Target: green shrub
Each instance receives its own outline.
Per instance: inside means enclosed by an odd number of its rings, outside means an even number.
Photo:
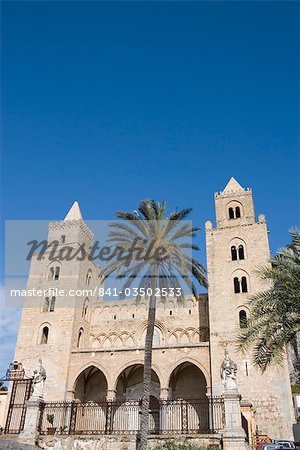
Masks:
[[[295,394],[300,394],[300,383],[295,383],[297,384],[292,385],[292,393]]]
[[[46,419],[47,417],[47,421],[49,422],[49,424],[53,425],[54,419],[54,414],[47,414]]]
[[[155,447],[155,450],[207,450],[207,448],[205,447],[201,447],[198,445],[192,443],[187,440],[181,441],[183,440],[175,439],[170,439],[159,445]]]

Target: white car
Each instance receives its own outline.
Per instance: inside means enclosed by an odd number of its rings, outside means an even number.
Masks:
[[[291,441],[277,440],[273,440],[273,443],[277,446],[281,446],[281,447],[294,449],[295,448],[295,444]]]

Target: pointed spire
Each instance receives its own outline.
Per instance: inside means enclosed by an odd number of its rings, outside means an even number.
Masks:
[[[231,177],[223,192],[235,192],[240,190],[244,190],[242,186],[238,183],[234,177]]]
[[[70,209],[67,214],[64,220],[66,221],[77,220],[83,220],[83,219],[78,202],[76,201],[75,201]]]

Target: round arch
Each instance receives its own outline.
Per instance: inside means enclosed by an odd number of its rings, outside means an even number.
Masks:
[[[234,199],[230,199],[230,201],[229,199],[226,205],[226,209],[227,208],[232,204],[239,206],[241,206],[242,208],[243,204],[238,200]]]
[[[251,283],[249,274],[246,270],[239,268],[238,268],[232,272],[230,277],[229,280],[231,280],[231,285],[233,282],[234,289],[235,291],[235,281],[236,277],[239,283],[244,276],[246,280],[246,290],[243,290],[240,286],[240,292],[245,293],[250,292],[251,288]],[[235,293],[239,293],[238,291]]]
[[[247,276],[249,279],[249,274],[246,270],[241,268],[238,268],[234,270],[231,274],[230,278],[233,278],[235,276]]]
[[[229,242],[229,244],[228,242],[229,247],[235,243],[236,242],[242,243],[242,244],[246,245],[246,244],[245,240],[239,237],[240,236],[236,236],[232,238]]]
[[[97,402],[104,401],[107,396],[108,384],[107,379],[102,371],[90,363],[79,375],[76,379],[74,385],[74,391],[73,389],[75,399],[82,402],[86,402],[90,401]]]
[[[52,326],[50,322],[45,322],[41,323],[37,330],[36,337],[35,342],[36,340],[36,344],[41,344],[42,333],[43,333],[44,328],[48,328],[47,344],[48,342],[49,344],[49,337],[51,333],[51,330]]]
[[[143,393],[143,378],[144,364],[132,364],[134,365],[129,365],[121,372],[116,381],[116,385],[115,389],[117,398],[124,401],[129,400],[141,400]],[[158,400],[160,397],[160,390],[161,386],[160,381],[155,371],[152,368],[151,372],[151,376],[150,395]]]
[[[168,387],[171,398],[179,399],[200,398],[207,400],[207,382],[204,374],[202,370],[196,365],[190,362],[185,361],[176,366],[171,373],[169,379]]]
[[[118,380],[123,371],[131,366],[138,365],[144,365],[144,359],[142,358],[139,358],[132,360],[125,363],[119,368],[118,372],[115,372],[114,376],[113,385],[113,389],[116,390],[117,386]],[[162,379],[163,381],[163,377],[160,371],[157,367],[156,365],[152,364],[152,370],[156,375],[158,379],[161,386],[163,386]]]
[[[225,210],[226,210],[226,214],[228,219],[235,219],[240,218],[244,216],[244,208],[243,204],[239,201],[235,199],[230,199],[226,205]],[[232,212],[233,216],[230,216],[230,210],[232,210]],[[239,215],[237,215],[237,208],[239,211]]]
[[[57,280],[59,279],[62,266],[62,265],[61,261],[57,260],[49,261],[51,262],[47,265],[47,269],[45,273],[45,279],[50,280]],[[52,269],[52,274],[51,272]]]
[[[162,336],[163,341],[165,341],[166,333],[166,328],[162,321],[156,319],[154,325],[154,327],[158,328]],[[142,338],[143,334],[147,328],[147,320],[145,320],[138,326],[137,333],[137,338],[140,339]]]
[[[70,384],[72,392],[73,390],[74,392],[77,380],[82,373],[88,368],[92,366],[96,368],[100,371],[102,372],[106,379],[108,384],[108,387],[110,381],[108,372],[106,371],[104,367],[99,364],[98,362],[94,361],[89,361],[88,363],[84,364],[81,368],[77,370],[75,374],[72,378]]]
[[[51,260],[47,265],[47,269],[48,268],[52,265],[55,264],[59,264],[61,267],[62,263],[59,259],[53,259],[55,260]]]
[[[182,364],[186,362],[195,365],[203,374],[206,382],[207,388],[210,388],[210,377],[208,372],[206,368],[197,360],[191,357],[183,357],[177,361],[170,367],[169,374],[167,378],[167,384],[169,387],[171,377],[174,370]]]
[[[248,313],[246,314],[250,314],[250,311],[249,306],[245,305],[246,304],[242,304],[237,307],[236,308],[236,312],[238,312],[243,309],[244,310]]]

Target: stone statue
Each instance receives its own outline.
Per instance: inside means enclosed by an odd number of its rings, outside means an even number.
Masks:
[[[237,389],[236,381],[237,365],[237,364],[233,362],[230,358],[227,349],[227,347],[224,352],[224,359],[221,365],[220,372],[221,377],[225,390],[230,389]]]
[[[42,365],[42,361],[40,358],[38,361],[38,367],[33,372],[33,392],[31,397],[42,398],[43,398],[44,384],[44,383],[46,379],[46,372],[43,366]]]

